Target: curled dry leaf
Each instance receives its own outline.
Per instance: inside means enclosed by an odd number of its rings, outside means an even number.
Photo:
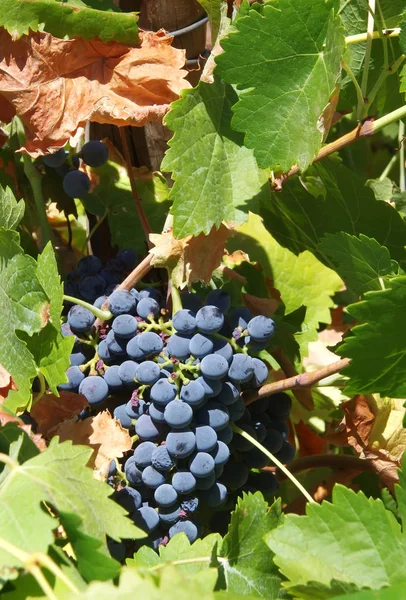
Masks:
[[[38,430],[44,437],[49,438],[53,436],[58,425],[64,421],[72,418],[80,413],[88,404],[86,398],[82,395],[71,392],[62,391],[59,398],[53,394],[46,394],[37,402],[33,406],[31,410],[31,415],[35,420],[37,424]]]
[[[172,232],[160,234],[150,234],[150,240],[155,246],[149,251],[153,256],[152,265],[167,268],[172,272],[172,282],[181,289],[195,282],[201,281],[208,283],[212,277],[212,273],[220,264],[225,251],[225,244],[227,240],[234,232],[223,223],[218,230],[214,226],[208,236],[201,234],[196,237],[190,236],[180,239],[175,238]]]
[[[377,396],[369,396],[359,395],[341,405],[345,415],[344,424],[347,443],[353,447],[362,459],[370,461],[374,469],[386,485],[391,489],[398,480],[397,470],[401,465],[401,460],[406,447],[406,430],[402,425],[405,410],[403,407],[404,399],[383,399]]]
[[[93,453],[87,465],[94,469],[96,478],[106,480],[108,471],[111,460],[122,457],[124,453],[131,449],[132,445],[132,440],[127,430],[122,427],[119,422],[112,417],[108,411],[104,411],[94,416],[86,419],[82,421],[78,421],[74,418],[63,422],[56,428],[56,435],[59,435],[60,441],[71,440],[73,444],[77,444],[88,445],[93,449]]]
[[[17,386],[10,373],[0,364],[0,404],[2,404],[7,396],[10,390],[18,390]]]
[[[34,157],[59,149],[88,121],[118,125],[141,126],[150,121],[160,120],[169,109],[169,104],[178,98],[180,91],[190,85],[184,78],[188,71],[182,69],[185,62],[184,51],[171,46],[172,39],[163,32],[144,32],[140,34],[141,42],[136,48],[116,43],[104,43],[97,39],[87,41],[80,38],[63,40],[46,33],[37,32],[13,41],[5,29],[0,29],[0,47],[5,49],[0,60],[0,108],[8,121],[15,113],[22,119],[26,132],[26,144],[22,149]]]
[[[4,411],[4,407],[2,410],[0,407],[0,425],[3,426],[8,423],[13,422],[17,423],[18,427],[26,433],[31,439],[41,452],[46,449],[46,441],[38,434],[34,434],[30,425],[24,423],[16,416],[8,413]]]
[[[257,297],[251,294],[243,293],[242,295],[244,304],[252,313],[265,315],[271,317],[275,312],[279,304],[277,300],[273,298],[265,298]]]

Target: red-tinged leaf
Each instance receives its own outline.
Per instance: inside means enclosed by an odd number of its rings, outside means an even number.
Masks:
[[[62,391],[59,398],[53,394],[46,394],[37,402],[33,406],[30,413],[37,423],[39,433],[48,438],[55,434],[56,429],[60,423],[77,415],[88,405],[86,398],[82,395],[71,392],[66,392]]]
[[[16,416],[6,412],[0,406],[0,425],[3,426],[9,423],[17,423],[18,427],[26,433],[31,439],[41,452],[46,449],[46,441],[42,438],[40,434],[34,434],[30,425],[24,423]]]
[[[170,103],[178,98],[180,91],[190,85],[183,79],[188,71],[182,70],[185,60],[184,51],[171,47],[172,39],[163,32],[143,32],[139,46],[133,47],[116,43],[104,43],[97,39],[89,41],[79,38],[67,40],[56,38],[49,34],[37,32],[13,42],[6,30],[2,29],[0,33],[0,46],[8,49],[0,62],[0,106],[5,108],[3,120],[11,118],[14,111],[23,121],[26,132],[26,143],[22,150],[35,157],[55,150],[63,146],[88,121],[113,124],[119,126],[130,125],[141,126],[150,121],[160,120],[169,109]]]
[[[2,404],[7,396],[10,390],[18,390],[17,386],[14,380],[8,371],[0,364],[0,404]]]

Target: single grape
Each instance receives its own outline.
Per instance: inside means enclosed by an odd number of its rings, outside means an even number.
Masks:
[[[285,440],[289,435],[289,425],[284,421],[280,419],[274,418],[273,418],[269,420],[268,427],[277,431],[281,434],[283,439]],[[262,415],[262,419],[265,416],[267,415]]]
[[[91,183],[89,178],[84,172],[77,170],[74,170],[67,172],[63,179],[63,188],[65,192],[69,197],[74,198],[83,198],[89,191],[91,187]]]
[[[58,390],[65,391],[71,391],[75,392],[78,390],[80,383],[84,380],[85,376],[78,366],[72,366],[67,369],[66,374],[68,381],[59,385],[58,386]]]
[[[196,485],[196,479],[189,470],[180,470],[173,474],[172,480],[172,484],[174,488],[178,494],[189,494],[195,489]]]
[[[253,317],[252,313],[245,307],[238,307],[233,310],[228,319],[231,327],[234,329],[239,328],[242,330],[246,330],[248,323]]]
[[[83,307],[78,305],[74,305],[68,312],[68,323],[74,333],[85,333],[91,329],[95,321],[96,317],[87,309]]]
[[[138,292],[139,299],[141,300],[145,298],[150,298],[154,299],[159,305],[161,303],[162,297],[160,291],[154,288],[144,288]]]
[[[272,319],[264,315],[260,315],[252,318],[249,322],[247,326],[248,332],[252,339],[259,342],[266,341],[270,339],[274,335],[275,331],[275,323]]]
[[[227,488],[232,490],[236,490],[242,487],[246,484],[250,472],[247,466],[240,462],[238,464],[235,460],[231,459],[225,465],[223,473],[221,477],[221,481]]]
[[[142,414],[147,414],[147,410],[148,404],[142,399],[138,399],[134,401],[130,399],[125,406],[126,413],[133,419],[138,419]]]
[[[127,512],[131,513],[138,509],[142,507],[142,499],[141,495],[138,490],[134,489],[130,487],[125,487],[115,493],[114,497],[115,501],[123,507]]]
[[[209,452],[213,450],[217,447],[217,435],[214,429],[207,425],[199,425],[195,427],[196,444],[196,448],[198,452]]]
[[[292,402],[291,398],[287,393],[281,392],[282,393],[273,394],[269,400],[269,404],[267,412],[271,417],[284,419],[288,417],[289,414],[292,407]]]
[[[194,333],[197,327],[196,322],[196,317],[195,313],[188,309],[181,309],[174,314],[172,321],[173,326],[177,332],[182,335],[189,335]]]
[[[125,404],[115,407],[115,408],[113,412],[113,417],[119,422],[122,427],[126,429],[130,429],[132,426],[132,421],[131,417],[127,414]]]
[[[182,305],[184,309],[188,309],[195,313],[201,308],[202,302],[198,294],[186,292],[181,292],[181,297]]]
[[[88,275],[96,275],[101,271],[102,267],[102,263],[99,258],[93,255],[89,255],[84,257],[80,259],[77,265],[77,274],[81,277]]]
[[[158,425],[154,423],[149,415],[143,414],[137,419],[136,424],[136,433],[142,441],[157,441],[161,436],[161,430]]]
[[[192,420],[193,416],[193,411],[191,407],[187,403],[180,400],[174,400],[166,405],[164,414],[166,422],[171,428],[176,429],[182,429],[188,426]]]
[[[109,295],[114,292],[116,288],[121,281],[123,277],[122,273],[118,271],[111,269],[105,268],[101,270],[100,275],[104,280],[106,282],[106,286],[108,286],[105,291],[107,295]]]
[[[89,352],[86,351],[86,347],[84,347],[84,351],[80,351],[72,352],[69,356],[70,366],[79,366],[87,362],[88,358],[90,358]]]
[[[136,334],[138,323],[134,316],[125,314],[122,314],[115,318],[112,325],[112,329],[116,337],[123,338],[127,340],[132,338]]]
[[[229,367],[227,360],[221,355],[211,354],[204,357],[201,362],[201,372],[203,376],[207,378],[216,380],[221,379],[227,374]]]
[[[228,446],[233,438],[233,431],[230,425],[227,425],[226,427],[217,432],[218,441],[221,441]]]
[[[234,354],[231,344],[226,341],[226,340],[214,338],[214,342],[213,353],[215,355],[219,355],[225,358],[230,365]]]
[[[165,407],[155,403],[153,402],[149,404],[148,414],[155,423],[164,424],[166,423],[165,414]]]
[[[160,446],[156,447],[152,455],[152,466],[156,469],[160,471],[167,471],[171,469],[175,465],[175,461],[168,451],[165,444]]]
[[[167,507],[159,507],[158,511],[160,523],[163,527],[168,528],[172,526],[173,524],[177,522],[180,516],[180,512],[181,510],[180,505],[175,503],[171,506]]]
[[[115,391],[119,390],[122,386],[122,381],[119,375],[119,365],[113,365],[109,367],[106,367],[104,375],[104,379],[108,385],[111,391]]]
[[[97,140],[91,140],[83,145],[80,155],[86,165],[93,167],[99,167],[103,165],[107,162],[108,158],[108,149],[106,145],[102,142]]]
[[[97,308],[102,309],[103,305],[104,305],[108,298],[108,296],[104,294],[95,299],[93,303],[93,305]]]
[[[142,471],[136,466],[135,461],[133,456],[126,461],[124,470],[126,478],[130,486],[134,487],[138,487],[142,485]]]
[[[126,549],[125,544],[121,542],[117,542],[109,537],[107,540],[107,546],[110,554],[112,558],[121,563],[125,560],[126,553]]]
[[[224,314],[228,311],[231,305],[231,299],[228,293],[221,289],[217,289],[210,291],[206,299],[206,305],[210,305],[215,306]]]
[[[240,383],[248,381],[254,373],[254,368],[253,359],[249,356],[242,353],[234,354],[231,365],[228,372],[228,377],[234,382]]]
[[[119,251],[116,257],[117,261],[119,261],[128,272],[135,268],[137,261],[137,256],[134,250],[130,248],[126,248]]]
[[[126,290],[115,290],[109,298],[108,305],[109,309],[114,316],[118,316],[124,314],[134,314],[136,307],[136,301],[130,292]]]
[[[284,441],[282,435],[277,431],[273,429],[267,429],[267,434],[265,439],[263,442],[263,446],[267,449],[273,454],[275,454],[281,450]]]
[[[97,348],[97,352],[99,357],[103,362],[107,364],[113,360],[114,358],[113,354],[110,351],[108,347],[107,340],[105,339],[98,344]]]
[[[200,309],[196,314],[196,323],[198,328],[200,332],[208,334],[212,334],[218,332],[224,324],[224,316],[216,306],[206,305]]]
[[[140,349],[144,352],[145,356],[149,356],[159,354],[162,350],[164,345],[163,341],[159,335],[153,332],[143,332],[138,337],[138,345]]]
[[[98,376],[89,376],[84,378],[80,384],[79,389],[79,394],[83,394],[86,398],[88,402],[91,406],[95,406],[102,403],[107,397],[109,392],[108,386],[106,382],[102,377]]]
[[[174,430],[169,432],[166,439],[166,446],[169,453],[176,458],[185,458],[191,455],[195,449],[196,445],[195,434],[188,428],[181,430]]]
[[[209,425],[211,427],[217,432],[228,425],[229,419],[229,413],[226,407],[218,402],[210,401],[203,407],[198,410],[196,414],[196,419],[199,424]]]
[[[191,458],[189,465],[190,470],[193,475],[198,478],[202,478],[206,477],[211,474],[214,470],[215,465],[213,457],[209,454],[205,452],[197,452],[195,456]]]
[[[176,535],[180,533],[184,533],[188,539],[190,544],[194,543],[198,539],[199,535],[199,531],[197,526],[193,522],[188,520],[179,521],[174,524],[169,530],[169,536],[171,539]]]
[[[268,377],[268,368],[266,364],[261,360],[257,358],[253,358],[252,360],[254,367],[254,372],[250,383],[252,382],[254,387],[258,388],[265,383]]]
[[[180,397],[184,402],[188,404],[193,408],[201,404],[205,397],[205,391],[203,386],[197,381],[191,380],[187,385],[183,385],[180,392]]]
[[[229,459],[230,455],[230,451],[228,447],[225,443],[221,441],[217,441],[216,445],[210,453],[213,457],[216,466],[224,466]]]
[[[190,337],[178,334],[173,334],[170,338],[167,344],[167,348],[170,356],[179,359],[183,359],[188,357],[190,353],[189,347],[190,345]]]
[[[253,421],[251,424],[256,434],[256,438],[259,443],[262,443],[265,439],[267,434],[267,430],[266,426],[263,422],[259,421]]]
[[[175,399],[177,391],[176,386],[166,379],[160,379],[152,386],[151,390],[150,397],[153,402],[159,405],[165,406]]]
[[[154,317],[158,315],[160,311],[160,308],[158,302],[152,298],[143,298],[138,302],[137,309],[137,313],[141,318],[146,319],[149,317]]]
[[[275,453],[276,458],[281,462],[285,464],[293,460],[295,456],[296,452],[294,446],[287,441],[285,440],[284,439],[282,447],[279,451]]]
[[[131,360],[127,360],[120,365],[118,369],[118,375],[125,386],[131,387],[135,385],[135,380],[134,382],[136,370],[139,364]]]
[[[145,356],[144,352],[140,349],[138,341],[139,336],[136,336],[131,339],[128,342],[126,346],[126,351],[129,357],[136,361],[141,359],[141,360],[145,358]]]
[[[146,441],[138,445],[134,452],[134,460],[136,465],[141,469],[143,469],[152,464],[152,455],[156,447],[152,442]]]
[[[230,421],[234,422],[238,421],[242,418],[244,414],[246,409],[244,401],[242,397],[239,397],[237,401],[227,407],[229,411]]]
[[[209,336],[200,333],[196,333],[190,340],[189,345],[189,353],[193,356],[198,358],[202,358],[207,355],[213,352],[214,348],[214,344],[213,339]]]
[[[57,168],[62,166],[65,162],[68,153],[66,152],[64,148],[60,148],[60,149],[53,153],[49,154],[43,156],[42,159],[45,165],[51,168]]]
[[[196,477],[196,490],[207,490],[214,485],[214,484],[216,480],[215,467],[214,470],[207,476],[202,478]]]
[[[156,511],[151,507],[147,506],[143,506],[134,513],[133,518],[135,525],[147,533],[151,533],[158,527],[159,523],[159,517]]]
[[[223,382],[222,388],[220,392],[216,397],[216,401],[217,401],[227,406],[234,404],[238,400],[240,396],[240,389],[239,385],[230,381]]]
[[[151,361],[146,361],[139,364],[136,371],[136,377],[137,381],[141,384],[148,385],[152,385],[159,380],[160,372],[159,366],[155,362]]]
[[[225,485],[217,481],[213,486],[206,491],[202,491],[202,498],[210,508],[214,508],[225,504],[228,498],[227,489]]]
[[[206,398],[213,398],[219,394],[222,388],[222,383],[220,380],[216,380],[205,378],[207,377],[199,376],[196,381],[202,385],[204,389]]]
[[[272,464],[270,460],[260,449],[256,447],[252,447],[251,449],[243,453],[242,458],[245,464],[251,469],[255,468],[257,469],[261,469]]]
[[[127,353],[126,349],[127,347],[127,340],[123,340],[123,339],[116,336],[113,330],[110,330],[107,335],[106,340],[108,349],[110,354],[114,356],[125,357]]]
[[[166,478],[165,474],[160,471],[158,471],[151,466],[147,466],[142,473],[142,478],[144,485],[152,489],[155,489],[166,482]]]
[[[176,491],[172,485],[164,483],[155,489],[154,498],[159,507],[168,507],[172,505],[177,501],[178,495]]]

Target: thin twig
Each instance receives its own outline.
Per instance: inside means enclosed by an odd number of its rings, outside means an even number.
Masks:
[[[295,367],[283,350],[279,349],[280,350],[275,350],[272,354],[282,369],[285,375],[285,378],[297,377],[298,373]],[[297,390],[293,390],[293,394],[300,404],[306,409],[310,411],[314,409],[314,404],[312,394],[309,389],[301,389]]]
[[[357,43],[366,42],[368,34],[366,32],[364,33],[347,36],[345,39],[346,45]],[[393,28],[391,29],[385,29],[381,32],[385,38],[399,37],[401,29],[399,28]],[[379,31],[374,31],[372,35],[372,39],[378,39],[381,37]]]
[[[348,366],[351,359],[345,358],[337,361],[327,366],[311,372],[296,375],[283,380],[264,385],[257,390],[246,393],[244,395],[245,404],[248,405],[261,398],[270,396],[276,393],[288,390],[299,390],[304,388],[313,386],[314,384],[327,377],[340,371]]]
[[[148,247],[152,247],[149,240],[149,235],[152,231],[145,213],[142,206],[137,190],[133,171],[129,149],[124,127],[119,127],[120,136],[123,147],[124,155],[126,163],[127,172],[131,187],[138,216],[140,220],[146,239]]]
[[[368,98],[367,100],[367,90],[369,71],[369,65],[371,56],[374,27],[376,0],[368,0],[368,8],[369,8],[367,24],[367,35],[364,62],[361,83],[361,90],[363,98],[362,103],[358,103],[357,110],[357,120],[360,120],[366,116],[365,112],[367,109]]]
[[[289,469],[291,473],[296,473],[310,469],[328,467],[335,469],[352,469],[366,471],[374,471],[370,461],[355,456],[332,454],[328,454],[326,455],[312,455],[298,458],[289,463]]]

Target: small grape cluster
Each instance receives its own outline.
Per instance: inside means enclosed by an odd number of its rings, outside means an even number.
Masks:
[[[148,533],[151,545],[155,547],[183,531],[192,543],[201,534],[202,528],[197,517],[201,509],[217,509],[226,503],[230,493],[256,484],[253,469],[261,469],[270,463],[269,458],[249,440],[233,432],[234,423],[283,462],[293,459],[294,449],[287,440],[288,428],[286,422],[291,406],[290,396],[281,394],[259,400],[246,408],[242,391],[260,387],[268,378],[268,366],[254,355],[269,345],[275,330],[274,321],[265,315],[253,316],[246,307],[238,307],[230,311],[231,299],[222,289],[209,292],[204,307],[197,293],[181,293],[183,308],[175,312],[170,321],[161,305],[161,293],[153,288],[115,290],[108,299],[108,307],[113,316],[108,326],[100,332],[95,354],[90,360],[78,346],[94,325],[95,317],[89,310],[79,305],[72,306],[68,313],[65,334],[77,334],[74,353],[75,363],[67,370],[68,382],[59,389],[77,391],[86,397],[92,409],[100,409],[110,394],[122,400],[114,409],[114,416],[125,428],[136,431],[137,441],[133,454],[125,461],[124,472],[128,485],[116,492],[116,500],[129,511],[136,524]],[[268,483],[275,492],[278,485],[275,475],[269,473]],[[79,364],[76,352],[83,352],[83,362]],[[96,299],[93,303],[98,307],[102,300]]]
[[[63,176],[63,189],[68,196],[74,198],[82,198],[88,193],[91,187],[91,182],[87,174],[79,169],[81,158],[86,165],[93,167],[101,167],[108,161],[108,147],[102,142],[95,139],[84,144],[80,152],[71,156],[71,166],[67,161],[68,153],[62,148],[55,152],[44,156],[43,161],[46,166],[54,169],[59,175]]]

